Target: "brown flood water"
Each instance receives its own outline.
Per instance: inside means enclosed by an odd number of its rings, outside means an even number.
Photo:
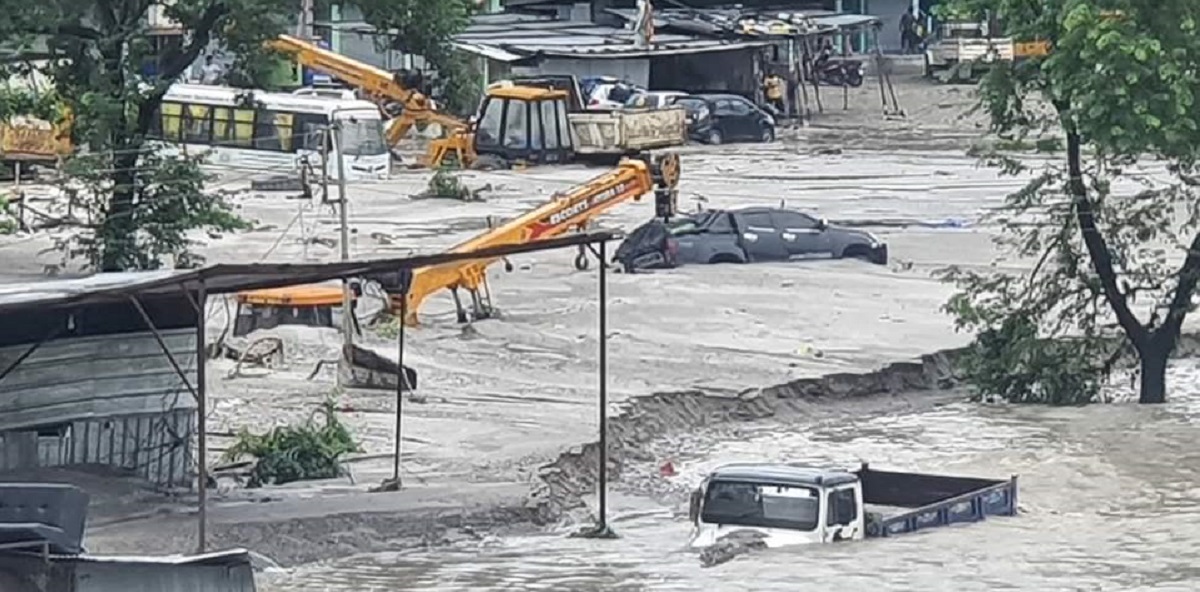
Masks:
[[[556,534],[500,538],[423,551],[353,557],[324,565],[303,567],[287,574],[267,574],[262,589],[268,592],[316,591],[483,590],[744,590],[793,591],[815,583],[850,590],[951,592],[1009,590],[1052,591],[1195,591],[1200,585],[1200,434],[1200,393],[1193,392],[1200,370],[1195,362],[1182,362],[1172,369],[1173,402],[1157,408],[1114,403],[1083,408],[984,407],[960,403],[865,417],[783,425],[767,423],[735,426],[671,441],[672,450],[690,450],[692,456],[678,459],[680,491],[717,464],[743,459],[849,465],[865,460],[882,467],[1001,477],[1019,473],[1021,515],[887,539],[757,552],[713,568],[700,568],[695,554],[684,549],[689,524],[679,515],[680,504],[619,501],[614,526],[623,537],[615,541],[583,541]]]

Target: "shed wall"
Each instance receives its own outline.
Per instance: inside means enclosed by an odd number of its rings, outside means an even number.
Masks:
[[[580,78],[602,76],[611,76],[625,79],[642,86],[648,86],[650,79],[650,60],[646,58],[612,59],[587,59],[546,57],[537,66],[512,66],[512,75],[523,76],[546,74],[570,74]]]
[[[191,440],[194,434],[195,401],[183,380],[179,377],[150,332],[66,338],[44,343],[0,382],[0,471],[79,464],[99,464],[128,469],[159,486],[190,485]],[[185,370],[189,384],[196,384],[195,330],[186,328],[159,331],[176,361]],[[0,368],[6,368],[29,348],[29,343],[0,348]]]

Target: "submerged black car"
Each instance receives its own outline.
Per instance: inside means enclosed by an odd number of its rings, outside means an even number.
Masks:
[[[676,104],[683,105],[688,112],[689,134],[694,140],[710,144],[718,144],[737,141],[770,142],[776,138],[776,122],[772,116],[749,100],[741,96],[729,94],[698,94],[676,99]]]

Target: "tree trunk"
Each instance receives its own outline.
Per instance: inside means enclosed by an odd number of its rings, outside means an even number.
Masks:
[[[1172,347],[1159,343],[1154,339],[1145,346],[1138,349],[1138,353],[1140,361],[1140,383],[1139,404],[1160,404],[1166,402],[1166,370]]]
[[[113,158],[112,191],[98,235],[101,271],[107,272],[128,271],[134,265],[136,258],[136,240],[137,226],[134,217],[136,184],[138,157],[136,153],[119,153]]]

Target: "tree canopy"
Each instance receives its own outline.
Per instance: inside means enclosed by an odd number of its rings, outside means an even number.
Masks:
[[[434,2],[419,0],[354,0],[353,3],[361,9],[365,21],[381,31],[388,31],[394,41],[392,49],[424,57],[430,66],[438,72],[444,97],[452,111],[465,112],[473,109],[478,101],[480,90],[469,61],[452,47],[453,38],[467,27],[471,15],[478,5],[472,0],[441,0]]]
[[[53,87],[48,94],[73,116],[72,136],[77,146],[85,149],[76,168],[89,171],[82,185],[91,189],[82,208],[96,215],[85,222],[77,252],[88,255],[94,265],[107,271],[161,266],[164,255],[189,260],[186,233],[193,228],[230,229],[238,224],[222,198],[204,191],[194,160],[183,168],[148,151],[145,143],[165,93],[201,55],[214,46],[235,57],[233,73],[252,68],[265,54],[262,43],[282,31],[297,8],[291,0],[178,0],[163,4],[141,0],[44,0],[37,2],[11,2],[0,14],[0,54],[5,57],[6,73],[34,69],[49,77]],[[154,44],[157,37],[150,35],[151,13],[158,10],[184,32],[174,43]],[[13,101],[0,101],[0,118],[23,114]],[[150,63],[156,72],[147,74]]]
[[[1062,403],[1089,401],[1098,397],[1099,380],[1127,350],[1135,353],[1140,363],[1140,402],[1153,403],[1166,400],[1165,369],[1192,305],[1200,272],[1200,206],[1194,193],[1196,160],[1200,152],[1200,34],[1200,3],[1189,0],[960,0],[951,3],[956,14],[994,15],[1003,23],[1003,33],[1017,41],[1047,41],[1049,55],[995,66],[980,83],[980,106],[989,116],[993,133],[1012,138],[1062,136],[1066,150],[1053,159],[992,155],[988,161],[1011,174],[1028,174],[1033,180],[987,217],[1002,228],[1001,242],[1007,256],[1032,263],[1026,273],[950,269],[947,276],[961,288],[947,305],[961,327],[978,333],[968,360],[968,376],[981,391],[1014,399]]]

